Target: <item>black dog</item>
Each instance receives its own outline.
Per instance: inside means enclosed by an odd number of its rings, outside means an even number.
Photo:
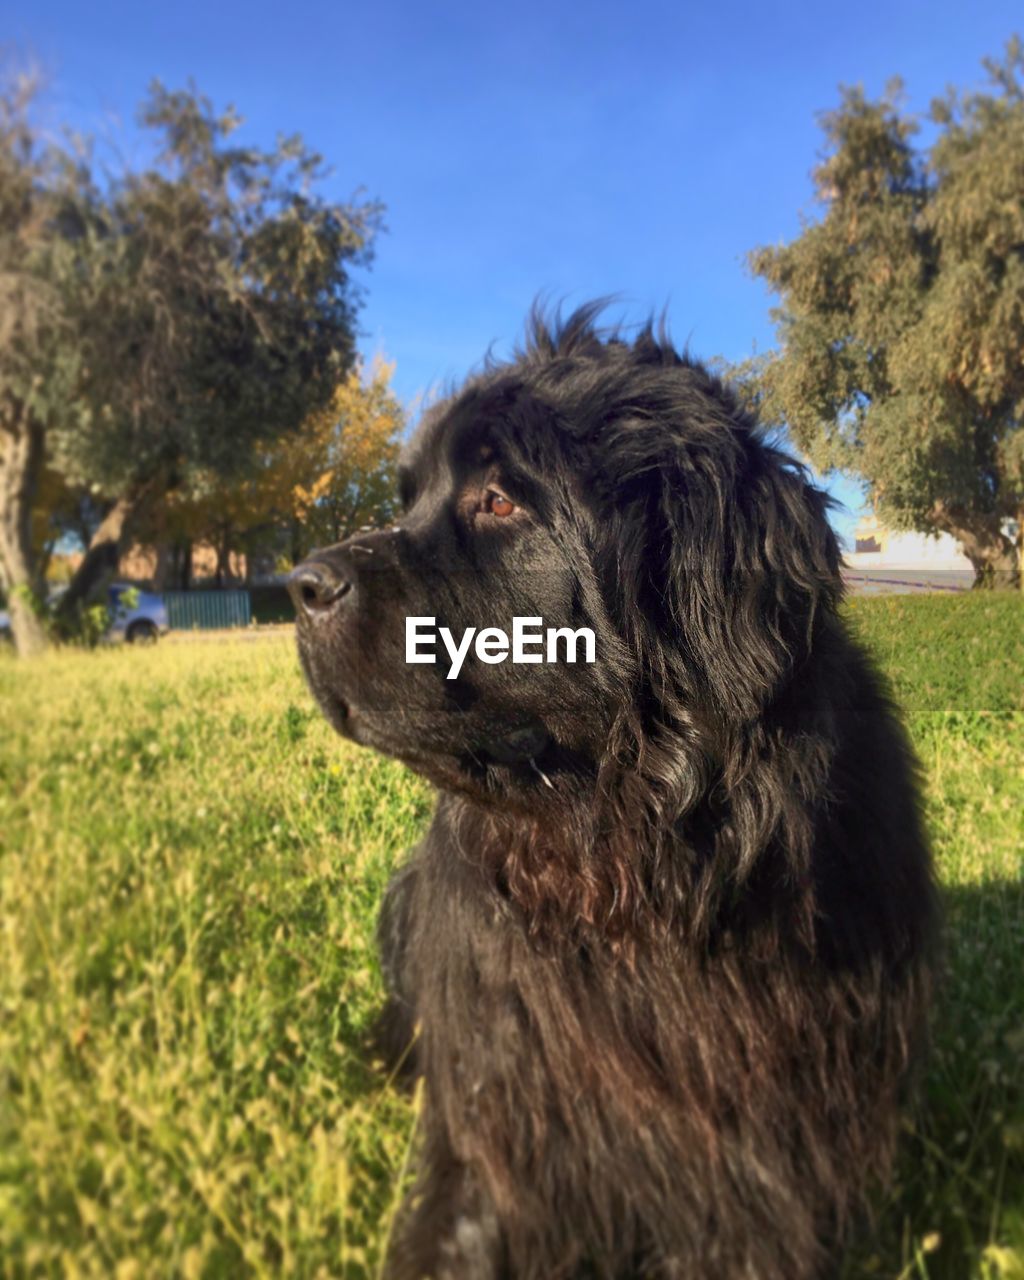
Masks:
[[[890,1163],[902,1086],[927,1007],[934,897],[910,751],[879,679],[835,612],[841,591],[837,545],[826,519],[827,500],[739,407],[729,390],[648,327],[633,343],[598,336],[593,305],[552,326],[535,315],[527,348],[511,364],[489,367],[424,421],[401,468],[402,521],[317,554],[293,575],[301,658],[312,690],[343,734],[407,762],[441,791],[430,832],[389,889],[380,924],[384,971],[393,995],[389,1019],[399,1053],[410,1043],[426,1089],[418,1182],[397,1221],[387,1274],[412,1278],[621,1276],[801,1280],[828,1272],[843,1234]],[[511,627],[514,616],[595,633],[596,662],[511,664],[469,656],[453,681],[447,666],[406,663],[406,617],[432,618],[459,638],[466,627]]]

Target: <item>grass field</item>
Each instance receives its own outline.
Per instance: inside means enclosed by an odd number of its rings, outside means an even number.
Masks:
[[[422,828],[432,803],[428,789],[398,766],[336,740],[313,709],[287,637],[262,642],[164,645],[149,650],[57,654],[29,664],[0,659],[0,1248],[0,1275],[77,1277],[374,1276],[410,1146],[414,1108],[368,1062],[361,1045],[382,993],[371,943],[374,917],[388,870]],[[928,813],[946,905],[948,971],[919,1105],[908,1118],[898,1184],[879,1208],[876,1231],[850,1254],[843,1275],[955,1280],[1024,1277],[1024,602],[978,595],[865,599],[849,606],[852,619],[893,679],[926,771]]]

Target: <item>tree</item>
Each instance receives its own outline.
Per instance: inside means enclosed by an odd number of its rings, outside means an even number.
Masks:
[[[64,287],[73,268],[73,250],[65,219],[82,192],[83,172],[69,154],[45,143],[31,124],[30,111],[38,86],[30,75],[14,75],[0,89],[0,582],[7,596],[14,639],[19,653],[34,653],[45,646],[46,636],[41,616],[42,581],[33,547],[33,510],[45,464],[47,429],[75,429],[79,414],[73,393],[79,370],[78,352],[64,300]]]
[[[339,542],[364,525],[385,523],[394,516],[397,460],[405,421],[403,409],[390,388],[393,366],[377,360],[364,383],[359,369],[353,370],[325,409],[311,416],[307,427],[313,442],[312,471],[303,476],[303,455],[296,441],[286,440],[282,447],[284,470],[296,478],[291,490],[291,520],[296,543],[293,554],[306,555],[314,544],[323,545]]]
[[[190,498],[180,495],[172,503],[166,524],[183,539],[213,543],[223,572],[229,552],[256,543],[286,540],[288,557],[294,564],[314,546],[340,541],[364,524],[379,523],[392,518],[397,458],[406,418],[390,386],[394,366],[376,360],[366,378],[357,364],[337,386],[329,402],[309,414],[299,430],[252,454],[248,472],[228,483],[211,472],[207,485]]]
[[[359,297],[348,275],[351,265],[368,262],[382,210],[376,202],[328,203],[315,193],[323,164],[297,137],[283,138],[269,151],[232,142],[240,120],[231,109],[220,116],[197,91],[169,92],[157,82],[141,112],[141,123],[158,134],[161,147],[152,168],[125,175],[101,190],[79,173],[70,232],[49,218],[49,240],[64,266],[54,295],[62,323],[49,347],[23,340],[26,382],[47,387],[47,401],[36,409],[23,397],[36,450],[6,460],[4,492],[33,491],[44,455],[69,486],[87,493],[102,513],[85,556],[59,608],[67,621],[107,569],[115,565],[123,545],[146,510],[172,492],[187,492],[213,474],[227,479],[246,470],[253,450],[296,430],[309,414],[327,402],[354,360],[354,329]],[[36,153],[24,143],[6,148],[12,173],[31,189],[49,189],[25,161]],[[32,580],[30,538],[20,530],[16,555],[4,556],[12,586]],[[67,370],[66,412],[53,412],[52,368]]]
[[[930,107],[936,138],[923,153],[912,146],[919,122],[903,109],[901,82],[893,81],[879,101],[869,101],[860,89],[844,89],[839,107],[821,117],[828,147],[813,176],[824,214],[789,244],[753,251],[750,266],[782,298],[773,312],[781,347],[765,359],[749,362],[737,372],[769,421],[787,425],[796,443],[821,470],[840,468],[861,474],[876,510],[897,527],[950,533],[960,541],[981,583],[1013,581],[1022,556],[1006,532],[1007,522],[1016,518],[1024,536],[1024,49],[1015,37],[1001,62],[985,61],[990,83],[985,93],[949,94]]]

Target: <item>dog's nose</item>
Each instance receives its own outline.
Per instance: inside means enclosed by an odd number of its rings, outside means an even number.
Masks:
[[[287,586],[297,612],[311,617],[323,615],[332,610],[352,591],[352,581],[343,569],[321,560],[309,560],[299,565],[288,578]]]

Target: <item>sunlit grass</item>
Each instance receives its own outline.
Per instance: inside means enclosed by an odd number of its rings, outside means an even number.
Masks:
[[[28,668],[0,667],[6,722],[0,828],[3,832],[0,1060],[4,1092],[0,1114],[0,1270],[108,1276],[367,1273],[410,1131],[409,1105],[370,1068],[362,1042],[381,993],[371,945],[373,914],[392,860],[412,841],[428,809],[427,791],[392,763],[354,750],[334,738],[311,707],[288,640],[51,657]]]
[[[430,806],[429,789],[395,764],[340,742],[319,718],[302,684],[291,644],[287,637],[251,642],[163,644],[152,650],[56,654],[26,665],[0,659],[0,1193],[0,1275],[78,1277],[373,1276],[411,1138],[412,1106],[370,1062],[365,1038],[382,996],[372,939],[374,917],[389,869],[421,832]],[[858,601],[853,619],[896,680],[926,772],[928,809],[949,921],[948,975],[922,1100],[908,1121],[899,1186],[880,1210],[877,1233],[851,1254],[845,1274],[952,1279],[1024,1275],[1024,1079],[1024,706],[1021,602],[972,599]]]

